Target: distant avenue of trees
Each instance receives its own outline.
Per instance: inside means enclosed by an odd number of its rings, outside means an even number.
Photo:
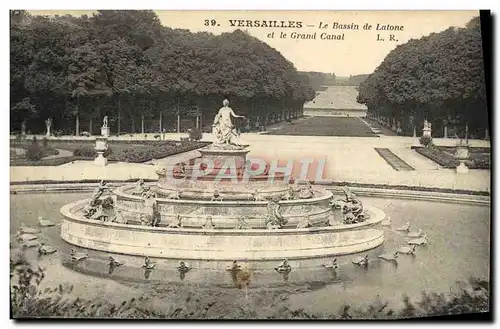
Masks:
[[[139,122],[165,117],[164,122],[170,122],[177,116],[202,116],[211,122],[224,97],[229,99],[237,112],[251,118],[272,116],[276,119],[301,114],[303,103],[315,97],[307,76],[299,74],[293,64],[265,43],[239,30],[219,35],[204,32],[192,33],[186,30],[176,30],[163,26],[153,11],[100,11],[92,16],[73,17],[68,15],[51,17],[29,15],[26,11],[11,11],[10,63],[11,109],[11,130],[19,131],[23,121],[29,131],[41,133],[45,128],[44,119],[53,118],[55,130],[60,129],[70,133],[99,128],[104,116],[108,116],[113,131],[138,132]]]
[[[310,84],[312,88],[316,91],[320,91],[322,86],[334,85],[336,80],[336,76],[335,73],[328,73],[309,71],[308,72],[304,71],[300,71],[299,74],[310,81]]]
[[[444,125],[460,126],[463,134],[465,125],[478,137],[483,137],[488,126],[488,117],[480,21],[479,17],[475,17],[463,28],[452,27],[442,32],[423,37],[417,40],[413,39],[390,52],[378,67],[359,87],[358,103],[366,104],[370,115],[383,118],[389,122],[398,121],[402,123],[402,129],[410,135],[415,123],[419,130],[425,118],[433,124],[433,134],[442,134]]]
[[[325,86],[357,86],[367,78],[369,74],[350,75],[349,77],[342,77],[338,76],[334,73],[328,73],[309,71],[300,71],[299,74],[303,76],[310,81],[311,87],[316,91],[320,91],[325,89]]]

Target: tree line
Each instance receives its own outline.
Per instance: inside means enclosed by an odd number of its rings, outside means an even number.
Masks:
[[[434,33],[419,39],[413,39],[391,51],[377,68],[359,87],[358,102],[368,106],[368,114],[391,125],[395,122],[401,122],[401,127],[404,133],[411,134],[415,125],[419,131],[425,119],[432,123],[433,135],[442,134],[445,126],[459,126],[459,136],[464,134],[465,126],[478,137],[483,137],[488,126],[488,116],[480,21],[480,17],[475,17],[462,28],[451,27],[441,33]]]
[[[304,78],[309,80],[311,87],[316,91],[321,91],[323,86],[335,85],[336,80],[336,76],[335,73],[327,73],[311,71],[300,71],[299,74],[304,77]]]
[[[315,96],[307,76],[299,74],[293,64],[265,43],[240,30],[219,35],[203,32],[193,33],[187,30],[173,29],[162,25],[154,11],[125,11],[113,10],[99,11],[91,16],[34,16],[24,11],[11,11],[10,64],[11,130],[19,131],[23,125],[34,133],[45,131],[44,119],[52,118],[55,130],[60,129],[68,133],[97,130],[104,116],[108,116],[113,131],[137,132],[144,129],[144,120],[155,120],[165,127],[175,125],[174,117],[197,117],[210,124],[223,99],[228,98],[237,113],[245,115],[255,121],[276,121],[301,114],[303,104]]]

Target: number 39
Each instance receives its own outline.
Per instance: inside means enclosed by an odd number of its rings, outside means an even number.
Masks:
[[[217,23],[215,19],[211,19],[213,20],[205,20],[204,23],[205,26],[215,26]]]

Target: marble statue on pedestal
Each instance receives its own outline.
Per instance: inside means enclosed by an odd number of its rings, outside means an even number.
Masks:
[[[47,130],[46,135],[47,137],[51,136],[52,132],[51,134],[51,128],[53,123],[52,118],[48,118],[46,121],[45,119],[46,129]]]
[[[239,135],[232,122],[230,117],[241,118],[245,118],[244,116],[236,115],[233,110],[228,106],[229,102],[226,98],[223,102],[223,107],[219,109],[219,111],[214,120],[213,127],[213,132],[216,138],[216,145],[231,145],[240,146],[231,139]]]
[[[431,127],[431,123],[430,123],[426,120],[424,120],[423,135],[423,136],[430,137],[431,137],[431,131],[432,131]]]
[[[108,116],[105,116],[103,120],[103,124],[101,128],[101,136],[106,137],[106,138],[110,136],[110,128],[108,124]]]
[[[432,130],[431,129],[431,122],[430,124],[426,118],[424,121],[424,129]]]

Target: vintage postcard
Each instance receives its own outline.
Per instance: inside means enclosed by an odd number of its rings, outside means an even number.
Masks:
[[[490,197],[491,152],[490,137],[490,13],[475,11],[274,11],[56,10],[46,11],[10,10],[10,318],[161,319],[270,319],[390,320],[448,316],[490,319],[491,246]]]

